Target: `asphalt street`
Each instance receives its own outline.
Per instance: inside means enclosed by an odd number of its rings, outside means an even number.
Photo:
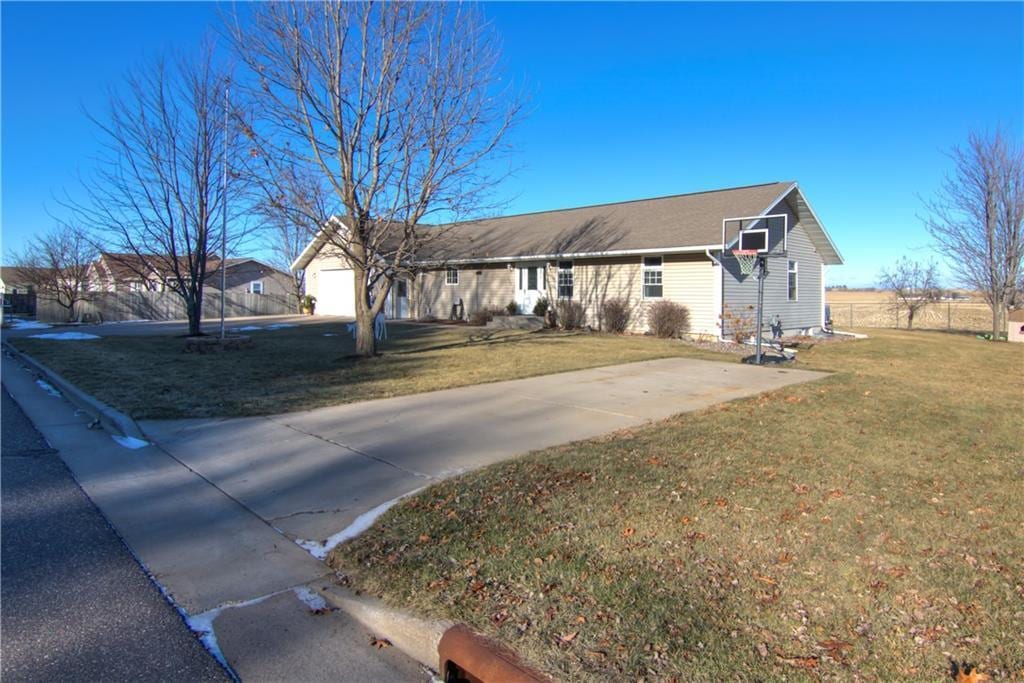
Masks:
[[[227,681],[227,675],[186,626],[176,610],[163,597],[88,497],[84,494],[63,463],[4,389],[2,393],[2,519],[2,561],[0,583],[2,642],[0,649],[0,677],[5,681],[125,681],[132,680],[199,681]]]

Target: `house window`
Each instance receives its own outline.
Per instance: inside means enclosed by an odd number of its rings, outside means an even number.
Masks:
[[[648,299],[653,299],[662,298],[663,294],[663,259],[660,257],[644,257],[642,263],[643,287],[643,298]]]
[[[459,285],[459,273],[458,269],[452,268],[448,268],[446,271],[446,277],[445,281],[446,285]]]
[[[798,262],[790,259],[788,262],[788,301],[798,301]]]
[[[264,294],[264,286],[262,281],[251,281],[249,288],[249,292],[255,294]]]
[[[129,292],[142,292],[142,283],[139,281],[129,281]]]
[[[557,287],[559,298],[570,299],[573,297],[574,282],[573,261],[558,261]]]

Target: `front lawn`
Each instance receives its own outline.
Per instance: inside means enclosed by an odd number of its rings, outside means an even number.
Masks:
[[[464,621],[503,640],[560,680],[776,680],[782,677],[936,681],[948,675],[950,657],[971,662],[993,676],[1021,676],[1024,666],[1024,459],[1021,436],[1024,419],[1024,347],[940,333],[875,330],[868,341],[820,346],[800,354],[802,367],[836,370],[831,378],[723,405],[608,437],[554,448],[442,483],[393,508],[370,532],[333,552],[330,564],[348,574],[354,586],[429,615]]]
[[[720,357],[677,342],[641,337],[552,333],[529,334],[518,331],[493,331],[478,327],[388,324],[389,339],[381,345],[382,356],[367,360],[353,359],[353,342],[342,323],[316,323],[285,329],[251,332],[255,347],[249,350],[205,355],[183,354],[184,340],[173,337],[110,337],[92,341],[60,341],[19,337],[11,342],[101,400],[137,418],[174,418],[271,414],[606,365],[674,356]]]

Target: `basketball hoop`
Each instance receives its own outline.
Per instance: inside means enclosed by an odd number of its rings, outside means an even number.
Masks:
[[[731,252],[738,262],[741,274],[745,275],[749,275],[753,274],[757,260],[758,254],[758,250],[748,249],[735,249]]]

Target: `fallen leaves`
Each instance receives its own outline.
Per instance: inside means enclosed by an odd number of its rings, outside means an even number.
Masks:
[[[974,666],[965,662],[961,662],[951,661],[950,676],[958,683],[982,683],[990,680],[990,676],[981,672]]]
[[[777,654],[777,659],[781,662],[790,666],[807,670],[813,670],[817,668],[819,664],[819,658],[816,656],[783,655]]]
[[[370,645],[378,650],[393,646],[391,642],[385,638],[380,638],[371,635],[370,640]]]

